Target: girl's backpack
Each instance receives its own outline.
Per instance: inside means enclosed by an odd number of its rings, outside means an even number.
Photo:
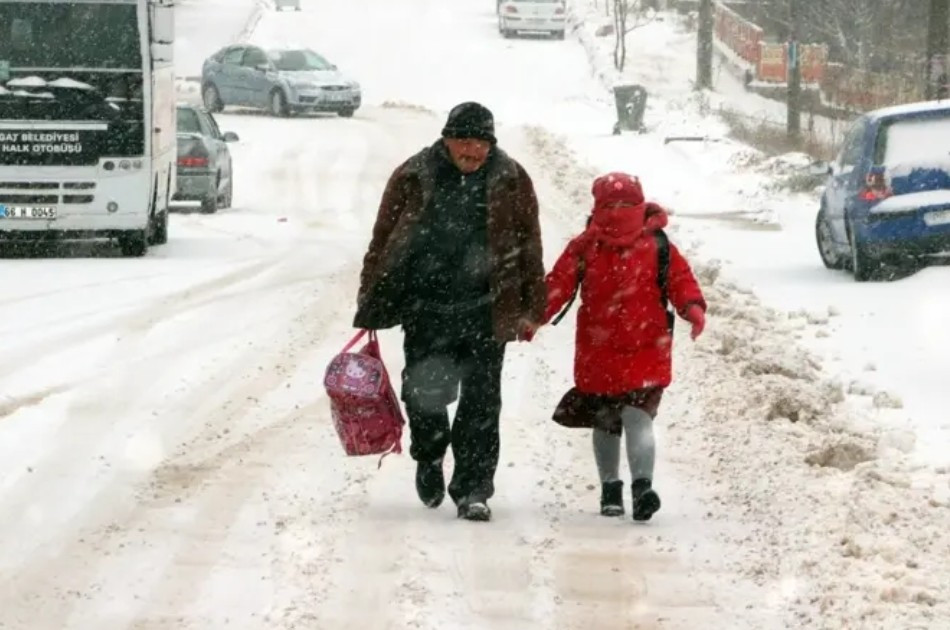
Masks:
[[[324,384],[331,406],[333,423],[345,453],[349,456],[382,455],[379,463],[381,467],[383,457],[391,453],[401,453],[401,438],[405,422],[399,402],[382,359],[376,332],[363,330],[356,335],[330,363],[326,370]],[[369,332],[369,342],[359,352],[351,352],[352,348]]]
[[[670,307],[668,293],[668,279],[670,263],[670,246],[668,238],[664,230],[656,230],[653,234],[657,244],[658,260],[658,274],[657,281],[661,295],[661,303],[667,315],[667,324],[671,335],[674,329],[676,316],[674,310]],[[586,273],[586,261],[582,255],[578,260],[577,271],[577,280],[572,295],[562,310],[552,321],[552,325],[557,325],[567,314],[576,300]],[[587,219],[587,226],[591,224],[591,218]]]

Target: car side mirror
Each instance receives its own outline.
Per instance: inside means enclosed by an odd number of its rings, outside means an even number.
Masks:
[[[808,171],[810,175],[819,176],[831,176],[834,172],[833,165],[830,163],[822,161],[816,161],[809,166]]]
[[[223,141],[229,143],[234,142],[238,142],[240,139],[236,133],[232,132],[225,132],[223,135]]]

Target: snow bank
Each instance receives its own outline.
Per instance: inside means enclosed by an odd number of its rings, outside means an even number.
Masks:
[[[676,380],[670,395],[688,400],[691,411],[678,418],[664,418],[672,441],[663,456],[681,460],[680,472],[695,486],[706,489],[707,518],[724,524],[738,520],[741,528],[724,528],[719,536],[724,547],[742,550],[728,561],[732,569],[774,593],[767,606],[783,607],[789,626],[830,628],[861,627],[901,628],[942,627],[950,616],[950,575],[944,562],[950,549],[950,470],[931,478],[906,456],[914,436],[881,429],[875,418],[893,405],[867,405],[824,374],[819,359],[802,348],[797,338],[803,329],[825,334],[838,312],[785,314],[763,306],[753,293],[721,278],[718,262],[701,262],[695,251],[682,243],[675,217],[669,232],[690,257],[710,303],[707,335],[694,345],[682,333],[675,352]],[[528,138],[539,158],[555,172],[554,183],[581,208],[589,207],[589,184],[595,172],[559,139],[540,128],[528,129]],[[582,217],[562,212],[561,218],[581,226]]]

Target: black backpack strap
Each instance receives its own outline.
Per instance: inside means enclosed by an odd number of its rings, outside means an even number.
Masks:
[[[676,317],[675,311],[671,306],[669,302],[669,289],[668,284],[671,256],[669,239],[663,230],[659,229],[654,232],[654,237],[657,243],[658,263],[658,271],[657,280],[660,291],[661,304],[666,312],[668,329],[672,335],[674,329]]]
[[[551,325],[557,325],[563,319],[570,310],[577,298],[586,273],[586,261],[582,255],[578,258],[577,277],[575,287],[571,297],[558,315],[552,320]],[[585,228],[589,228],[593,219],[592,213],[586,218]]]
[[[575,287],[569,300],[559,314],[552,320],[552,325],[557,325],[566,315],[570,310],[577,298],[586,273],[586,262],[583,256],[580,256],[577,264],[577,277]]]

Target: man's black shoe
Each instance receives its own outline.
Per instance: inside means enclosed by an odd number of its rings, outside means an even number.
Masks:
[[[466,520],[473,521],[486,522],[491,520],[491,510],[485,502],[477,501],[459,504],[458,509],[458,517]]]
[[[430,462],[417,461],[416,484],[417,494],[425,506],[432,508],[438,508],[444,500],[446,490],[443,469],[443,459]]]

